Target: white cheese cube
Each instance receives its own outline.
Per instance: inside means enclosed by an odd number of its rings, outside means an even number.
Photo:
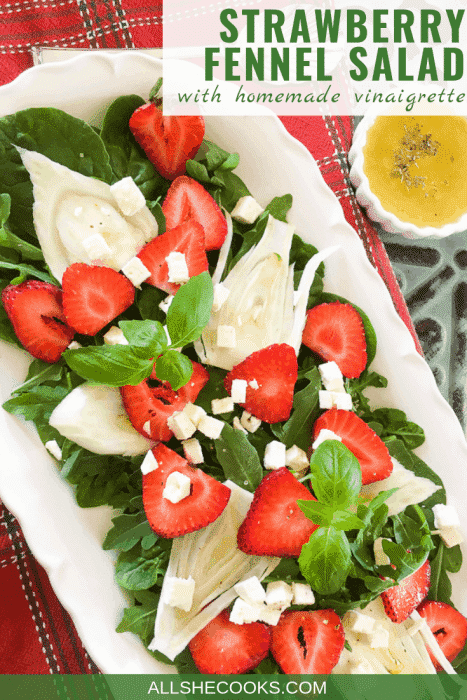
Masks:
[[[259,428],[261,424],[261,420],[260,420],[246,411],[244,411],[242,415],[240,420],[241,424],[248,432],[253,433]]]
[[[128,341],[125,337],[122,330],[116,326],[112,326],[103,336],[104,343],[108,345],[117,345],[119,344],[124,345],[128,345]]]
[[[49,453],[53,456],[58,460],[60,461],[62,458],[62,451],[56,440],[50,440],[45,443],[45,446]]]
[[[211,404],[212,412],[214,415],[226,413],[230,412],[234,410],[234,403],[231,397],[226,397],[224,398],[211,400]]]
[[[227,325],[219,325],[217,329],[217,344],[219,347],[232,348],[236,348],[236,332],[234,327]]]
[[[164,300],[160,302],[158,306],[163,312],[167,314],[171,304],[174,298],[174,295],[168,295]]]
[[[135,256],[128,261],[121,269],[122,273],[131,281],[134,286],[139,288],[142,283],[151,276],[151,273],[139,258]]]
[[[184,254],[173,250],[165,259],[168,265],[169,277],[168,281],[171,283],[180,284],[186,283],[189,279],[189,273],[185,256]]]
[[[301,472],[309,468],[309,460],[305,451],[295,445],[294,445],[286,451],[285,458],[285,464],[294,471]]]
[[[263,622],[269,625],[276,626],[278,623],[282,613],[282,609],[267,605],[266,605],[261,608],[260,613],[258,620]]]
[[[346,613],[344,619],[346,628],[353,632],[360,634],[369,634],[373,632],[375,624],[375,619],[363,613],[356,610],[351,610]]]
[[[349,665],[349,669],[348,674],[375,674],[376,672],[371,664],[367,659],[363,658],[363,659],[356,661],[351,661]]]
[[[293,594],[292,587],[284,581],[274,581],[267,584],[266,595],[266,604],[274,608],[283,609],[291,605]]]
[[[457,545],[462,543],[464,541],[464,537],[461,531],[456,527],[448,527],[440,529],[440,536],[446,546],[450,548]]]
[[[224,422],[207,415],[200,420],[198,426],[198,430],[202,433],[207,437],[211,439],[218,439],[220,435],[225,424]]]
[[[231,291],[222,283],[218,283],[214,285],[214,295],[213,302],[212,311],[215,312],[219,311],[227,299]]]
[[[82,245],[90,260],[93,261],[104,259],[111,254],[111,250],[103,236],[99,234],[95,234],[86,238],[82,241]]]
[[[163,492],[163,498],[164,498],[174,504],[178,503],[190,495],[191,489],[191,481],[189,477],[175,470],[168,475]]]
[[[164,580],[164,602],[168,605],[172,607],[178,608],[188,613],[192,606],[195,588],[195,581],[191,576],[187,579],[176,577],[166,576]]]
[[[336,440],[341,442],[343,439],[332,431],[327,429],[321,429],[315,441],[313,442],[312,447],[313,450],[316,450],[319,445],[323,442],[327,440]]]
[[[334,406],[333,399],[333,392],[328,391],[324,390],[319,390],[319,407],[322,409],[330,409]]]
[[[125,216],[132,216],[142,209],[146,203],[145,197],[132,178],[133,177],[128,176],[117,182],[110,187],[112,194],[115,199],[120,210]]]
[[[266,598],[266,593],[257,576],[253,576],[234,585],[234,589],[239,596],[245,601],[254,604],[264,603]]]
[[[245,403],[246,399],[246,390],[248,384],[246,380],[240,379],[233,379],[231,387],[231,395],[233,402],[241,404],[241,403]]]
[[[193,438],[182,442],[183,447],[184,451],[185,457],[190,464],[200,464],[204,462],[204,459],[201,446],[199,442],[196,438]]]
[[[318,367],[323,385],[327,391],[343,392],[345,391],[343,379],[343,376],[336,362],[332,361],[319,365]]]
[[[352,403],[352,398],[350,394],[346,392],[343,393],[339,392],[332,392],[334,396],[333,399],[333,403],[337,409],[341,410],[352,411],[353,408]]]
[[[442,529],[448,527],[460,527],[460,522],[458,514],[456,510],[452,505],[437,504],[433,506],[434,522],[436,529]]]
[[[382,543],[384,539],[390,542],[389,538],[385,538],[379,537],[374,542],[374,553],[375,561],[376,565],[381,566],[390,565],[390,559],[383,549]]]
[[[202,418],[207,415],[205,410],[201,407],[192,403],[187,403],[183,410],[183,412],[191,421],[197,428]]]
[[[79,349],[83,346],[78,342],[73,340],[67,347],[67,348],[71,350],[78,349]]]
[[[259,387],[259,385],[256,379],[251,380],[248,384],[252,389],[257,390]]]
[[[174,412],[168,419],[167,424],[171,431],[172,430],[175,436],[179,440],[186,440],[191,437],[196,431],[196,427],[183,411]]]
[[[143,475],[146,475],[153,471],[157,469],[159,465],[152,451],[153,450],[149,450],[146,455],[141,465],[141,471]]]
[[[294,582],[291,584],[293,596],[292,603],[298,605],[311,605],[315,603],[315,599],[314,594],[309,584],[297,582]]]
[[[239,430],[245,434],[248,434],[248,432],[242,425],[239,418],[236,416],[235,415],[233,422],[233,428],[237,430]]]
[[[286,445],[278,441],[271,441],[266,447],[264,457],[264,469],[276,470],[285,467],[286,457]]]
[[[247,624],[258,621],[262,606],[256,604],[252,604],[246,601],[241,598],[237,598],[234,603],[232,610],[230,614],[229,621],[238,624]]]
[[[369,645],[372,649],[381,648],[387,648],[389,644],[389,630],[379,624],[372,632],[368,633],[363,633],[360,637],[362,642]]]
[[[254,198],[248,195],[240,198],[237,202],[231,213],[231,217],[242,223],[251,224],[262,214],[264,210]]]

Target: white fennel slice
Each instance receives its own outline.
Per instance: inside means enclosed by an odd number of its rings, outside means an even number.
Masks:
[[[237,546],[237,532],[250,506],[253,495],[229,480],[224,483],[231,489],[231,495],[228,503],[222,514],[210,525],[198,531],[174,539],[168,568],[164,580],[155,623],[154,638],[149,646],[150,650],[160,652],[172,660],[187,646],[191,639],[234,600],[238,596],[233,587],[240,581],[255,576],[261,580],[271,573],[281,561],[275,557],[251,556],[240,551]],[[191,576],[196,582],[192,607],[188,613],[165,604],[166,580],[173,576],[186,579]]]

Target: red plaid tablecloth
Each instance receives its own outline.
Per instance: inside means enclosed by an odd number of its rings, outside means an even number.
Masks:
[[[47,575],[31,554],[18,522],[0,503],[0,664],[0,673],[36,674],[57,673],[73,674],[96,673],[98,669],[86,653],[70,618],[53,593]],[[31,50],[34,46],[86,48],[146,48],[160,46],[162,41],[162,4],[143,4],[135,0],[23,0],[15,2],[0,1],[0,84],[7,83],[33,64]],[[287,129],[309,149],[317,161],[324,179],[339,199],[346,217],[362,239],[369,258],[379,272],[390,292],[397,310],[411,331],[419,347],[407,309],[385,251],[375,231],[359,207],[350,185],[347,156],[352,136],[352,118],[287,117],[282,120]]]

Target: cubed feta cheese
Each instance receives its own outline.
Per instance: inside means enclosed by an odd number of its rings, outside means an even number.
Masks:
[[[151,276],[151,272],[147,269],[143,263],[139,258],[135,256],[128,261],[122,268],[122,273],[131,281],[134,286],[139,288],[142,283]]]
[[[274,581],[267,584],[266,595],[266,604],[274,608],[283,609],[291,605],[293,594],[292,587],[284,581]]]
[[[222,283],[218,283],[214,285],[214,295],[213,302],[212,311],[215,312],[219,311],[227,299],[231,291]]]
[[[132,178],[129,176],[122,179],[111,186],[110,190],[117,203],[120,210],[125,216],[132,216],[142,209],[146,203],[145,197]]]
[[[187,579],[176,577],[166,576],[164,580],[164,602],[169,606],[178,608],[188,613],[192,606],[195,588],[195,581],[191,576]]]
[[[258,577],[254,576],[235,584],[234,589],[236,592],[242,599],[251,604],[255,604],[264,603],[266,598],[266,593]]]
[[[230,412],[234,410],[234,403],[231,397],[227,397],[219,399],[212,399],[211,404],[212,412],[214,415],[226,413]]]
[[[452,505],[437,504],[433,506],[434,524],[436,529],[442,529],[448,527],[460,527],[460,522],[458,514],[456,510]]]
[[[79,349],[83,346],[78,342],[73,340],[68,346],[68,349],[72,350],[77,349]]]
[[[174,298],[174,296],[172,295],[168,295],[164,300],[159,303],[159,307],[166,315]]]
[[[385,538],[379,537],[374,542],[374,553],[375,561],[376,565],[381,566],[390,565],[390,559],[383,549],[382,543],[384,539],[390,542],[389,538]]]
[[[233,379],[231,387],[231,395],[233,402],[238,403],[245,403],[246,397],[247,381],[242,379]]]
[[[198,430],[202,433],[207,437],[211,439],[218,439],[220,435],[225,424],[224,422],[207,415],[200,420],[198,426]]]
[[[346,613],[344,619],[345,627],[349,629],[349,630],[358,634],[369,634],[373,632],[375,625],[375,619],[370,616],[356,610],[351,610]]]
[[[62,451],[56,440],[50,440],[45,443],[46,448],[52,456],[54,456],[57,460],[61,460],[62,458]]]
[[[323,442],[327,440],[336,440],[341,442],[343,439],[332,431],[327,429],[321,429],[315,441],[313,442],[312,447],[313,450],[316,450],[319,445]]]
[[[112,326],[103,336],[104,343],[108,345],[115,345],[119,344],[124,345],[128,345],[128,341],[125,337],[121,329],[116,326]]]
[[[241,424],[248,432],[253,433],[259,428],[261,424],[261,420],[260,420],[245,410],[242,415],[240,420]]]
[[[389,630],[379,624],[378,626],[368,633],[364,633],[360,635],[360,638],[363,643],[368,644],[372,648],[387,648],[389,643]]]
[[[186,440],[191,437],[196,431],[196,427],[183,411],[177,411],[168,418],[167,423],[168,427],[172,430],[175,436],[179,440]]]
[[[183,412],[191,421],[197,428],[199,423],[203,417],[207,415],[205,410],[201,407],[192,403],[187,403],[183,410]]]
[[[183,447],[184,451],[185,457],[190,464],[200,464],[204,462],[204,459],[201,446],[199,442],[195,437],[190,439],[182,442]]]
[[[343,393],[334,391],[320,390],[319,393],[319,407],[323,409],[329,409],[333,407],[343,410],[352,410],[352,402],[351,395],[346,392]]]
[[[343,380],[343,376],[336,362],[332,361],[319,365],[318,367],[323,385],[327,391],[344,392],[345,390]]]
[[[328,391],[324,390],[319,390],[318,395],[319,393],[319,405],[320,409],[330,409],[334,406],[333,399],[333,392]]]
[[[169,277],[168,281],[171,283],[180,284],[186,283],[189,279],[189,273],[185,256],[184,254],[173,250],[165,259],[168,265]]]
[[[236,348],[236,332],[234,326],[224,325],[219,325],[217,329],[217,344],[219,347],[232,348]]]
[[[450,548],[457,545],[462,543],[464,541],[464,537],[461,531],[456,527],[448,527],[440,529],[440,536],[446,546]]]
[[[295,445],[294,445],[286,451],[285,458],[285,463],[288,467],[294,471],[301,472],[309,468],[309,460],[305,451]]]
[[[253,381],[248,382],[248,384],[252,389],[257,390],[259,387],[259,385],[256,379],[251,380]]]
[[[175,470],[168,475],[163,492],[163,498],[164,498],[174,504],[178,503],[190,495],[191,487],[191,481],[189,477]]]
[[[245,434],[248,434],[247,430],[243,427],[241,423],[239,418],[236,416],[235,415],[233,422],[233,427],[234,429],[239,430]]]
[[[275,627],[278,623],[282,613],[282,609],[267,605],[263,605],[260,611],[260,616],[259,614],[258,620]]]
[[[310,605],[314,604],[315,600],[314,594],[309,584],[297,582],[294,582],[291,584],[293,596],[292,603],[296,605]]]
[[[286,445],[278,441],[272,441],[266,445],[264,457],[264,469],[276,470],[285,467],[286,455]]]
[[[159,465],[152,451],[153,450],[149,450],[145,456],[140,468],[143,475],[146,475],[153,471],[157,469]]]
[[[240,198],[237,202],[231,213],[231,217],[242,223],[251,224],[262,214],[264,210],[254,198],[248,195]]]
[[[237,598],[234,603],[233,607],[230,614],[229,621],[238,624],[247,624],[258,621],[261,611],[262,605],[254,604],[247,602],[241,598]]]
[[[111,250],[103,236],[99,234],[95,234],[85,238],[82,242],[83,248],[91,261],[94,261],[102,259],[111,254]]]

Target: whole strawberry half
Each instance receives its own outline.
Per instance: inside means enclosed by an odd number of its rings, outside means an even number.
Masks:
[[[169,189],[163,204],[162,209],[166,219],[167,228],[171,229],[190,219],[197,221],[204,229],[206,250],[218,249],[222,246],[227,234],[227,222],[221,210],[215,201],[202,185],[195,180],[187,176],[181,176],[174,181]]]
[[[272,627],[271,652],[285,674],[329,674],[339,660],[345,641],[344,630],[339,616],[331,609],[311,611],[285,611],[281,616],[277,626]]]
[[[108,267],[87,265],[83,263],[74,263],[65,270],[62,280],[64,313],[68,323],[80,333],[91,336],[95,335],[120,314],[124,312],[134,302],[135,289],[132,283],[123,275]]]
[[[442,652],[449,661],[453,661],[464,647],[467,640],[467,620],[462,614],[447,603],[434,601],[426,600],[416,609],[419,613],[426,621],[431,631],[434,635]],[[428,652],[435,667],[439,671],[443,670],[440,665],[433,656],[428,647]]]
[[[148,438],[165,442],[173,438],[173,433],[167,424],[167,420],[176,411],[181,411],[187,403],[195,401],[199,393],[209,379],[209,375],[206,369],[196,362],[192,362],[193,368],[193,373],[188,383],[176,392],[172,390],[168,383],[158,381],[154,370],[150,380],[145,380],[138,385],[134,386],[129,385],[120,387],[120,391],[125,409],[133,426],[139,433]],[[149,420],[149,433],[144,427]]]
[[[431,569],[428,559],[419,569],[404,579],[397,585],[382,592],[381,596],[386,613],[394,623],[399,623],[405,621],[426,596],[430,587],[430,581]]]
[[[256,380],[259,388],[255,389],[248,384],[246,391],[246,402],[240,405],[253,415],[265,422],[272,423],[288,420],[293,404],[293,393],[298,374],[298,366],[294,349],[286,344],[274,344],[253,353],[231,370],[225,378],[224,383],[226,389],[230,394],[233,379],[245,379],[248,383]]]
[[[362,485],[368,484],[385,479],[392,473],[393,467],[390,455],[386,446],[381,439],[364,421],[351,411],[332,408],[324,413],[315,423],[313,430],[315,440],[322,429],[329,429],[342,438],[342,442],[358,459],[362,473]]]
[[[52,284],[36,280],[28,280],[18,285],[7,285],[2,292],[2,301],[6,312],[12,324],[17,337],[25,349],[29,351],[31,355],[46,362],[52,363],[57,362],[75,334],[75,329],[67,324],[62,304],[62,293],[61,289]]]
[[[143,505],[149,523],[152,529],[159,535],[166,538],[174,538],[201,529],[217,519],[227,505],[231,493],[230,489],[200,469],[191,467],[186,460],[160,442],[152,451],[159,467],[143,476]],[[191,484],[191,491],[189,495],[177,503],[173,503],[164,497],[163,493],[168,477],[174,470],[190,478]]]
[[[306,517],[297,505],[297,499],[317,501],[307,488],[301,483],[284,467],[268,474],[264,477],[254,493],[254,497],[246,516],[237,533],[237,541],[239,549],[248,554],[284,557],[298,557],[304,544],[309,540],[310,536],[318,527]]]
[[[189,648],[197,667],[201,673],[210,674],[237,674],[244,673],[254,668],[268,655],[271,635],[270,629],[267,625],[257,622],[239,625],[229,621],[229,612],[225,609],[194,637],[189,644]]]
[[[163,116],[162,112],[154,103],[150,102],[138,108],[130,118],[129,126],[135,138],[157,170],[164,177],[171,180],[186,172],[186,161],[192,158],[198,150],[203,140],[205,129],[204,119],[200,116]]]
[[[325,303],[314,307],[307,312],[307,318],[302,338],[304,344],[327,361],[335,361],[345,377],[352,378],[358,377],[365,368],[367,362],[366,341],[363,323],[360,314],[349,304],[337,302]]]
[[[151,273],[150,277],[144,281],[171,294],[176,294],[181,285],[169,281],[169,272],[166,257],[172,252],[179,252],[184,254],[190,278],[208,270],[208,263],[205,250],[203,229],[195,220],[188,220],[158,236],[144,246],[137,256]]]

